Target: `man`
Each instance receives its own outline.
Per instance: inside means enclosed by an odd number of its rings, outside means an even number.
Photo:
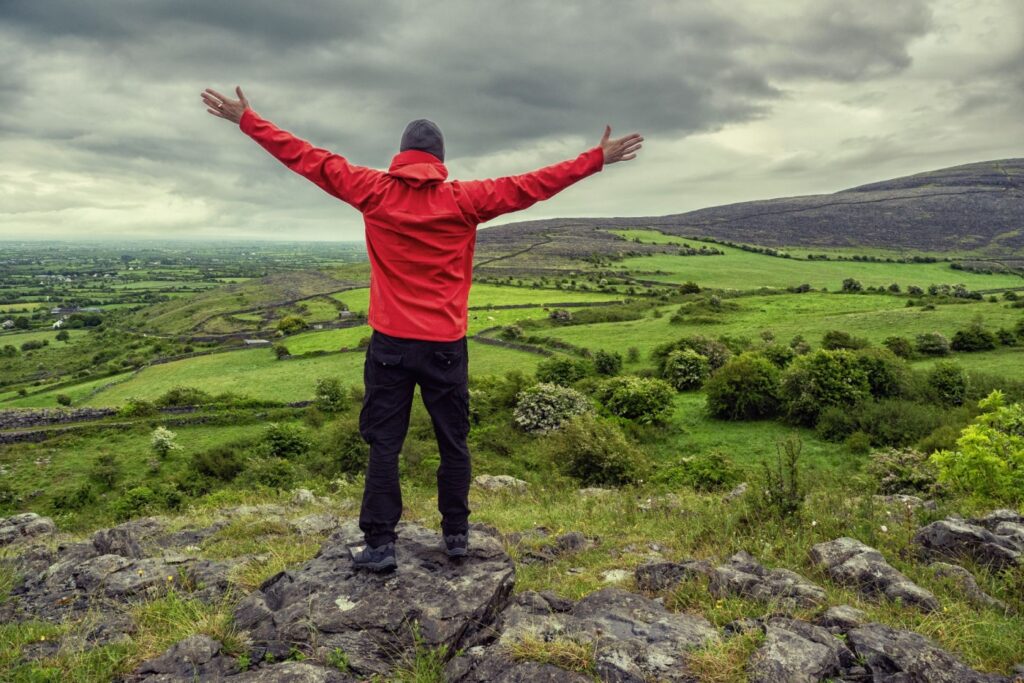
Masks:
[[[441,462],[437,471],[438,503],[446,552],[451,558],[467,555],[470,477],[467,330],[467,309],[477,225],[503,214],[527,208],[612,163],[634,159],[643,139],[636,133],[612,141],[608,125],[599,144],[575,158],[521,175],[474,181],[447,181],[443,137],[437,125],[423,118],[410,122],[403,133],[399,151],[386,172],[359,166],[283,131],[253,111],[239,86],[234,101],[209,88],[200,95],[209,113],[233,122],[281,162],[362,213],[371,272],[368,323],[373,330],[364,365],[365,394],[360,417],[360,433],[371,447],[359,522],[367,545],[353,556],[354,566],[380,572],[396,568],[395,529],[402,512],[398,457],[406,435],[415,385],[419,386],[437,438]]]

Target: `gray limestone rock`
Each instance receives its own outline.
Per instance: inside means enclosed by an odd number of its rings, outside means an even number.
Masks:
[[[654,592],[672,588],[682,581],[704,575],[710,575],[713,570],[711,563],[705,560],[686,560],[681,562],[651,562],[640,565],[634,570],[634,578],[636,585],[640,590]]]
[[[898,599],[928,612],[939,610],[940,605],[934,595],[910,581],[907,577],[886,562],[881,553],[857,540],[849,537],[841,537],[831,541],[814,545],[810,552],[811,561],[825,570],[834,581],[858,588],[865,595],[880,594],[894,600]]]
[[[387,674],[395,659],[414,650],[412,624],[417,621],[425,646],[435,648],[445,643],[452,651],[491,622],[507,602],[514,580],[514,567],[497,539],[487,534],[474,535],[467,558],[456,562],[446,556],[440,534],[417,525],[400,523],[397,530],[396,556],[399,568],[388,575],[353,569],[348,546],[361,544],[364,536],[354,519],[343,524],[323,545],[315,558],[300,566],[277,574],[240,602],[234,615],[238,627],[249,631],[255,644],[272,649],[283,644],[312,644],[329,649],[340,648],[347,653],[352,670],[358,675]]]
[[[5,518],[0,518],[0,546],[10,545],[14,543],[52,534],[57,530],[53,520],[47,517],[42,517],[36,513],[28,512]]]
[[[951,578],[957,583],[962,593],[970,603],[977,607],[991,608],[1006,613],[1009,608],[1006,603],[987,594],[979,586],[973,574],[965,568],[960,566],[943,562],[934,562],[930,566],[937,576]]]
[[[710,574],[709,591],[717,597],[738,596],[765,601],[770,601],[791,609],[798,607],[804,608],[818,606],[825,602],[826,594],[823,589],[795,572],[780,568],[769,570],[764,567],[749,553],[742,551],[730,557],[728,565],[716,567]]]
[[[1018,522],[1001,516],[994,518],[990,516],[984,520],[969,521],[951,518],[934,522],[918,530],[913,539],[926,557],[958,559],[968,557],[979,563],[999,569],[1008,568],[1024,561],[1024,526],[1021,526],[1021,537],[1015,533]],[[998,533],[988,528],[989,526],[1003,533]]]

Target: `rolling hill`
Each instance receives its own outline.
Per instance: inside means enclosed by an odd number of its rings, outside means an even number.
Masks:
[[[930,252],[977,252],[994,256],[1019,255],[1024,248],[1024,159],[1008,159],[957,166],[856,187],[831,194],[802,196],[740,203],[657,217],[605,218],[570,218],[514,223],[480,230],[477,238],[478,264],[530,247],[536,262],[546,255],[555,256],[622,250],[622,242],[603,236],[597,228],[653,228],[669,234],[690,237],[702,237],[775,247],[833,248],[842,247],[880,248]],[[630,245],[629,249],[642,250],[643,245]]]

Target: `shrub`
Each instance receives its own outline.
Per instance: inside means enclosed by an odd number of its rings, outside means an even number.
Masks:
[[[550,383],[541,383],[518,393],[517,400],[513,413],[513,418],[516,424],[526,431],[546,431],[559,428],[564,422],[575,415],[591,411],[593,407],[584,395],[573,389]]]
[[[148,417],[157,415],[160,412],[154,403],[134,397],[130,397],[126,403],[118,409],[117,414],[120,417]]]
[[[192,455],[190,465],[192,470],[199,475],[226,482],[232,480],[245,469],[245,457],[242,450],[249,442],[236,442],[232,443],[221,444],[210,449],[198,452]]]
[[[689,349],[694,351],[707,358],[711,370],[716,370],[724,365],[732,355],[730,349],[721,340],[715,340],[699,335],[695,335],[682,338],[673,342],[668,342],[655,347],[651,353],[651,358],[657,362],[659,376],[665,376],[665,365],[668,355],[674,351]]]
[[[914,347],[910,340],[905,337],[897,336],[890,336],[884,340],[883,345],[898,357],[905,359],[910,359],[914,357]]]
[[[676,392],[670,384],[658,378],[644,378],[633,376],[622,376],[607,380],[599,389],[599,398],[607,410],[614,415],[646,424],[663,421],[671,411],[673,398]]]
[[[951,361],[942,361],[937,363],[927,375],[927,383],[936,400],[942,403],[950,405],[961,405],[966,397],[968,386],[968,379],[963,367]]]
[[[847,407],[829,406],[820,412],[815,428],[818,436],[824,440],[834,442],[842,442],[857,430],[859,421],[854,413]]]
[[[97,503],[97,495],[92,485],[88,482],[83,482],[69,491],[57,494],[53,497],[52,504],[55,509],[63,511],[77,511]]]
[[[590,412],[574,416],[563,424],[562,428],[549,437],[549,452],[561,466],[564,472],[586,485],[622,485],[636,481],[646,468],[646,459],[642,452],[627,441],[620,428],[612,422],[598,418]]]
[[[844,443],[847,449],[852,453],[859,455],[864,455],[870,452],[871,448],[871,436],[863,431],[856,431],[851,434],[845,439]]]
[[[324,446],[324,451],[331,459],[338,473],[355,475],[365,473],[367,468],[369,456],[369,446],[361,435],[356,417],[348,420],[344,420],[333,426],[327,436]],[[328,474],[325,472],[314,472],[318,474]]]
[[[856,337],[847,332],[839,330],[830,330],[823,335],[822,342],[822,348],[831,350],[840,349],[848,349],[853,350],[866,348],[869,344],[868,339]]]
[[[346,411],[350,406],[350,394],[338,378],[332,377],[323,377],[316,380],[314,402],[314,406],[320,410],[329,413]]]
[[[886,398],[904,395],[907,391],[910,383],[910,373],[907,364],[888,349],[864,349],[857,354],[857,363],[866,372],[870,393],[877,398]]]
[[[1018,339],[1016,333],[1012,330],[1005,328],[999,328],[995,334],[999,343],[1005,346],[1016,346],[1018,343]]]
[[[679,391],[698,388],[702,385],[709,375],[710,367],[707,358],[691,349],[671,351],[666,358],[663,368],[663,378]]]
[[[257,458],[252,460],[249,467],[249,479],[256,483],[275,489],[287,489],[291,487],[297,476],[296,467],[290,462],[282,458],[271,457],[269,458]]]
[[[796,352],[791,347],[776,343],[768,343],[759,350],[759,353],[769,360],[777,367],[781,369],[787,367],[797,356]]]
[[[953,426],[948,424],[942,424],[925,437],[918,442],[916,449],[928,454],[941,450],[951,450],[956,447],[956,442],[960,434],[960,430]]]
[[[72,404],[72,400],[70,396],[66,394],[61,393],[56,395],[55,399],[58,404],[62,406],[69,406]]]
[[[932,493],[936,483],[937,471],[926,454],[911,448],[891,448],[871,453],[866,472],[878,483],[878,490],[884,494],[900,494],[915,495]]]
[[[541,383],[551,383],[563,386],[568,386],[588,375],[590,368],[586,361],[574,359],[562,356],[555,356],[540,362],[537,366],[535,373],[537,381]]]
[[[510,370],[500,377],[493,375],[471,376],[470,381],[470,416],[473,423],[478,423],[483,419],[500,411],[509,410],[515,407],[518,394],[533,384],[533,380],[520,370]]]
[[[291,356],[289,349],[285,345],[281,344],[273,344],[273,351],[275,356],[278,360]]]
[[[499,333],[499,337],[507,341],[516,341],[521,339],[526,335],[522,327],[518,325],[509,325],[502,328],[501,332]]]
[[[856,412],[856,421],[858,429],[870,435],[871,445],[901,447],[909,446],[924,438],[942,424],[945,417],[944,411],[934,406],[901,400],[884,400],[876,402],[865,402]]]
[[[780,394],[788,417],[795,422],[810,426],[815,424],[821,411],[828,406],[853,406],[870,396],[870,386],[867,374],[852,352],[845,350],[820,350],[796,359],[782,374]]]
[[[557,323],[566,323],[572,321],[572,313],[566,309],[554,309],[549,314],[549,319]]]
[[[303,429],[297,425],[288,424],[270,423],[264,431],[261,437],[261,446],[267,455],[277,458],[291,458],[300,456],[307,452],[311,445]]]
[[[280,332],[286,335],[302,331],[309,327],[305,320],[301,316],[284,316],[278,323],[277,328]]]
[[[950,346],[952,350],[964,352],[985,351],[995,349],[997,344],[996,336],[991,332],[985,329],[980,322],[974,322],[967,328],[957,331],[954,335]]]
[[[857,280],[853,278],[845,278],[842,283],[842,291],[850,293],[855,292],[859,292],[863,290],[863,285]]]
[[[764,357],[755,353],[747,352],[731,360],[709,379],[705,386],[708,411],[713,417],[732,420],[765,418],[775,415],[779,408],[780,376],[778,368]]]
[[[798,435],[794,434],[776,442],[777,457],[771,466],[766,459],[761,461],[762,469],[760,478],[755,482],[753,494],[749,499],[755,511],[768,514],[777,518],[787,518],[798,514],[802,509],[806,493],[800,472],[800,461],[802,454],[802,443]]]
[[[938,480],[953,492],[1017,503],[1024,500],[1024,404],[1018,403],[1006,405],[1003,392],[995,391],[979,403],[982,413],[962,432],[955,449],[938,451],[930,456],[930,460],[938,469]]]
[[[667,471],[659,474],[657,480],[677,486],[681,485],[705,492],[718,491],[732,488],[740,479],[740,471],[727,454],[717,450],[683,457]]]
[[[950,354],[950,344],[947,338],[939,332],[931,332],[917,335],[915,345],[916,351],[924,355],[939,356],[944,356]]]
[[[157,497],[155,492],[147,486],[139,486],[130,489],[112,504],[111,508],[114,515],[118,520],[128,519],[154,507]]]
[[[595,354],[594,359],[594,366],[597,373],[601,375],[610,376],[617,375],[621,370],[623,362],[622,355],[618,352],[607,352],[599,349]]]
[[[637,346],[632,346],[627,349],[627,359],[631,362],[635,362],[639,361],[640,357],[640,352]]]
[[[186,406],[208,404],[213,402],[213,397],[207,392],[194,387],[182,386],[176,386],[166,392],[155,401],[155,405],[164,407],[169,406]]]
[[[180,450],[181,446],[176,443],[176,434],[163,426],[157,426],[151,434],[150,443],[154,452],[159,458],[164,459],[174,450]]]
[[[96,458],[91,467],[88,474],[90,479],[105,489],[110,490],[119,482],[123,475],[123,467],[121,463],[113,454],[107,453],[103,453]]]

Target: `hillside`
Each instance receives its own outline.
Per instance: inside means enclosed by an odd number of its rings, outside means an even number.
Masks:
[[[478,235],[478,251],[481,261],[537,244],[536,254],[564,255],[566,251],[602,253],[609,243],[582,238],[581,231],[596,228],[647,227],[682,236],[699,236],[765,246],[825,248],[848,247],[899,249],[934,252],[979,251],[996,255],[1014,254],[1024,248],[1024,159],[1008,159],[968,164],[865,185],[826,195],[811,195],[732,204],[659,217],[605,218],[570,218],[516,223],[484,229]]]

